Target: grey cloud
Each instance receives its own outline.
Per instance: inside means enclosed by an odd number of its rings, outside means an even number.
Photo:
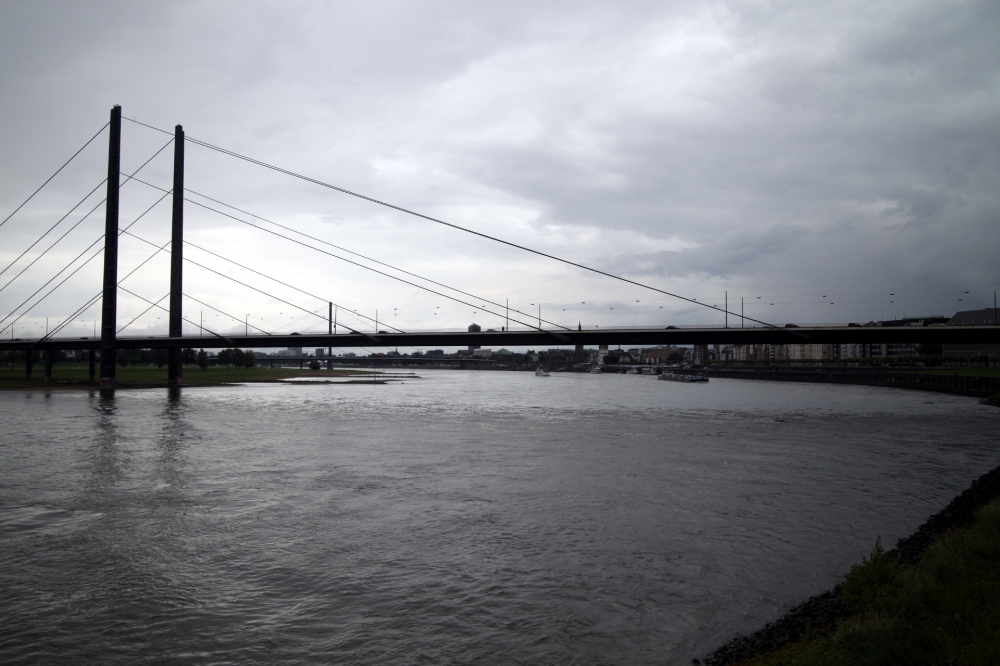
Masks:
[[[192,3],[9,3],[0,10],[1,109],[12,131],[0,136],[0,207],[11,209],[121,102],[129,115],[166,129],[181,121],[191,135],[372,195],[633,276],[643,276],[673,290],[843,292],[988,288],[999,282],[997,221],[1000,216],[1000,107],[996,94],[1000,57],[1000,8],[994,2],[776,3],[507,3],[496,5],[437,3]],[[191,187],[376,256],[466,282],[470,289],[567,300],[584,283],[575,272],[193,148],[189,164]],[[191,212],[191,234],[212,238],[225,235],[234,252],[329,285],[355,278],[310,255],[273,256],[275,246],[224,218]],[[37,205],[0,232],[0,254],[29,242],[36,228],[94,182],[103,158],[98,149]],[[128,125],[127,164],[135,164],[156,149],[162,137]],[[405,300],[393,285],[349,283],[358,304]],[[679,239],[694,247],[662,253],[612,240],[632,231],[652,240]],[[149,167],[158,183],[168,179],[169,161]],[[619,285],[587,281],[586,290],[617,292]],[[138,212],[145,199],[136,195],[127,204]],[[51,313],[72,309],[69,295]],[[164,235],[156,217],[147,233]],[[160,290],[159,278],[150,276],[148,290]]]

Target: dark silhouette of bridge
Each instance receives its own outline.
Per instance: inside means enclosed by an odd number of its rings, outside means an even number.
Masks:
[[[1000,342],[1000,326],[776,326],[735,312],[691,299],[343,189],[200,141],[186,138],[182,126],[176,126],[171,141],[174,147],[173,188],[166,191],[135,177],[121,172],[121,107],[113,107],[109,125],[109,147],[103,254],[103,289],[76,313],[101,300],[102,321],[100,338],[57,337],[60,327],[40,338],[0,340],[0,350],[51,351],[58,350],[89,350],[92,369],[99,349],[101,387],[115,387],[117,350],[159,348],[168,350],[168,384],[182,384],[182,348],[255,348],[318,347],[331,348],[479,346],[520,347],[629,345],[730,344],[979,344]],[[424,331],[380,330],[377,321],[372,333],[335,324],[333,316],[334,303],[329,304],[328,333],[227,335],[211,331],[183,316],[183,283],[184,251],[184,203],[188,202],[355,265],[455,301],[491,312],[480,303],[489,303],[500,310],[505,306],[400,269],[272,222],[274,226],[297,235],[298,239],[251,223],[184,196],[184,150],[186,141],[355,197],[598,274],[723,313],[741,322],[739,327],[592,328],[574,330],[537,317],[516,310],[513,318],[506,309],[508,324],[499,331]],[[118,276],[118,239],[121,234],[135,235],[119,226],[119,192],[122,175],[159,190],[172,201],[169,308],[127,291],[155,307],[168,311],[168,336],[120,336],[117,318],[117,293],[121,288]],[[341,256],[344,252],[436,285],[433,289]],[[210,254],[315,298],[307,292],[217,254]],[[200,336],[181,335],[184,321],[195,326],[203,332]],[[297,306],[232,278],[228,278],[284,303]],[[234,207],[199,194],[206,199],[243,213]],[[316,246],[314,242],[336,249],[339,254]],[[460,296],[437,290],[448,289]],[[27,372],[31,372],[30,353]]]

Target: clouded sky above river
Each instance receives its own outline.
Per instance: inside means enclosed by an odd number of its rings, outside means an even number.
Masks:
[[[328,2],[5,3],[0,7],[1,211],[4,218],[105,122],[112,104],[122,104],[124,116],[168,130],[180,122],[190,136],[377,198],[720,306],[728,289],[730,309],[773,322],[842,322],[930,314],[990,306],[1000,274],[1000,4],[933,0],[929,2],[332,3]],[[436,281],[518,308],[561,323],[598,325],[722,323],[722,315],[361,201],[188,145],[188,188]],[[187,238],[198,245],[280,278],[320,298],[310,298],[191,247],[187,257],[311,310],[324,309],[326,299],[407,328],[503,325],[502,319],[361,269],[189,204]],[[225,331],[238,325],[212,307],[270,330],[325,329],[319,320],[192,265],[186,275],[187,315]],[[107,141],[104,135],[0,230],[0,258],[4,267],[104,177]],[[103,232],[100,209],[0,294],[4,316]],[[64,318],[100,289],[99,257],[19,322],[18,333]],[[169,138],[126,121],[123,136],[123,171],[135,170]],[[151,301],[168,293],[167,258],[161,253],[122,285]],[[165,200],[131,229],[158,245],[169,239],[169,202]],[[123,227],[161,195],[142,184],[123,187]],[[120,276],[150,256],[150,245],[124,236]],[[170,148],[142,170],[149,182],[170,187]],[[125,292],[120,298],[122,325],[148,306]],[[166,331],[155,309],[126,331]],[[66,331],[91,332],[96,307]],[[0,277],[0,287],[31,260],[31,253]],[[38,246],[48,244],[82,216],[76,213]],[[104,195],[96,193],[80,211],[90,210]]]

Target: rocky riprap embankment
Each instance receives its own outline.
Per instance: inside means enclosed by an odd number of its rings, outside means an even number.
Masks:
[[[840,620],[847,616],[848,610],[840,597],[840,586],[812,598],[791,610],[783,617],[751,635],[738,637],[720,648],[704,661],[709,666],[719,666],[738,663],[772,652],[809,635],[814,636],[827,634],[833,631]],[[931,517],[911,536],[899,540],[896,547],[886,554],[906,566],[915,565],[932,542],[944,532],[971,524],[978,509],[1000,497],[1000,466],[976,479],[969,488],[956,498],[944,509]]]

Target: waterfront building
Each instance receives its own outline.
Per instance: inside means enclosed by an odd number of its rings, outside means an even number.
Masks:
[[[666,362],[672,354],[677,354],[683,357],[683,350],[675,346],[655,346],[657,347],[646,348],[641,350],[641,359],[645,361],[660,362]]]
[[[704,364],[708,358],[708,346],[705,344],[697,344],[693,346],[692,353],[692,358],[691,362],[696,365]]]
[[[1000,315],[995,307],[986,309],[957,312],[946,324],[952,326],[981,326],[998,325],[1000,321]],[[942,354],[946,356],[964,357],[985,356],[996,358],[1000,357],[1000,344],[994,343],[983,343],[979,344],[942,344]]]
[[[840,344],[838,347],[838,358],[845,359],[858,359],[865,358],[865,345],[856,343],[852,343],[850,344]]]
[[[824,360],[833,359],[835,355],[834,345],[830,344],[788,344],[786,346],[789,360]]]
[[[468,328],[468,332],[481,332],[481,328],[477,323],[472,323]],[[468,345],[468,351],[471,352],[481,348],[477,345]]]

